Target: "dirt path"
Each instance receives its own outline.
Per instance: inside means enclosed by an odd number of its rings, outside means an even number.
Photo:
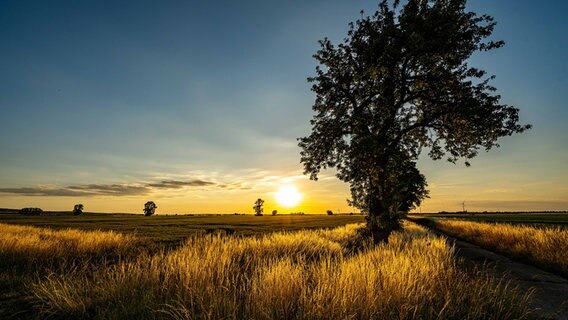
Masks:
[[[487,250],[473,244],[450,237],[444,234],[451,242],[455,243],[456,250],[456,254],[459,258],[463,258],[466,263],[473,266],[480,266],[487,264],[495,275],[511,281],[525,291],[535,290],[532,303],[534,308],[538,309],[538,315],[544,319],[555,319],[568,320],[568,280],[535,267],[514,261],[506,257]]]

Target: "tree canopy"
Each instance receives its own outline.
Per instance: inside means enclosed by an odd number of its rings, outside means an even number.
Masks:
[[[143,208],[144,214],[146,216],[150,216],[154,214],[155,213],[155,209],[157,209],[157,206],[154,201],[147,201],[144,206],[144,210]]]
[[[416,160],[423,149],[427,148],[429,156],[435,160],[444,158],[453,163],[463,158],[468,166],[468,160],[476,156],[480,149],[489,150],[498,146],[498,138],[522,132],[531,126],[519,124],[519,109],[503,103],[490,82],[493,78],[483,70],[469,65],[468,60],[473,54],[502,47],[505,42],[490,39],[496,23],[491,16],[466,11],[466,0],[407,0],[403,6],[397,1],[391,4],[385,0],[379,3],[377,12],[350,24],[347,36],[342,43],[335,45],[327,38],[320,41],[321,48],[313,56],[319,63],[315,76],[308,78],[316,95],[311,135],[298,139],[304,171],[315,181],[323,168],[336,168],[338,178],[351,184],[352,204],[368,213],[368,227],[371,232],[384,240],[391,231],[399,227],[400,214],[409,210],[427,196],[426,181],[416,167]]]
[[[73,210],[73,215],[81,215],[83,211],[84,207],[84,205],[82,204],[75,204]]]
[[[253,207],[252,207],[255,212],[255,216],[262,216],[263,214],[263,208],[264,200],[263,200],[260,198],[258,198],[255,202]]]

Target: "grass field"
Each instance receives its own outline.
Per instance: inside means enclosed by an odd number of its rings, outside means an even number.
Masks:
[[[568,277],[568,229],[552,224],[534,226],[532,225],[471,221],[452,218],[415,218],[417,222],[427,225],[454,237],[473,243],[490,250],[503,254],[512,258],[538,266],[544,269]]]
[[[514,224],[548,225],[555,225],[568,227],[568,213],[506,213],[501,214],[497,213],[491,213],[489,214],[433,214],[411,215],[411,217],[420,218],[418,217],[437,218],[449,218],[463,220],[485,222],[505,223]]]
[[[120,232],[131,234],[157,242],[176,245],[182,242],[190,235],[205,233],[227,233],[245,236],[277,231],[294,231],[304,229],[331,228],[351,223],[357,223],[365,221],[362,215],[336,215],[332,216],[322,215],[267,215],[259,217],[248,215],[182,215],[174,216],[158,215],[147,217],[142,215],[120,214],[104,214],[88,213],[78,216],[74,216],[69,213],[35,216],[26,216],[18,214],[0,214],[0,223],[16,224],[50,228],[58,230],[69,228],[90,231],[99,230]]]
[[[147,253],[136,250],[138,237],[97,231],[83,232],[72,230],[55,231],[24,226],[0,225],[0,233],[8,235],[1,239],[0,251],[23,268],[4,265],[0,272],[0,282],[8,283],[11,277],[20,277],[22,291],[18,300],[8,293],[0,301],[0,319],[11,311],[19,319],[53,318],[60,319],[406,319],[522,319],[531,315],[526,303],[530,297],[512,286],[489,277],[483,273],[464,271],[455,260],[453,249],[444,239],[431,234],[421,227],[406,222],[404,232],[392,234],[387,245],[372,246],[359,236],[357,223],[337,228],[271,233],[263,232],[251,237],[237,237],[218,234],[196,234],[178,248]],[[120,259],[110,262],[90,258],[109,251],[109,245]],[[326,217],[293,217],[312,223]],[[48,254],[28,254],[41,251]]]

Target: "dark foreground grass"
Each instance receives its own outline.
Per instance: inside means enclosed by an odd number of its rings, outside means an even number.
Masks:
[[[49,228],[59,230],[70,228],[89,231],[99,230],[120,232],[135,235],[156,242],[175,246],[182,242],[190,236],[198,234],[219,233],[241,236],[259,235],[277,231],[294,231],[306,229],[333,228],[347,224],[364,222],[363,216],[336,215],[332,216],[322,215],[287,215],[265,216],[258,217],[250,215],[157,215],[146,218],[142,215],[120,214],[86,213],[80,216],[74,216],[69,213],[61,213],[38,216],[27,216],[16,214],[0,214],[0,223],[15,224]]]

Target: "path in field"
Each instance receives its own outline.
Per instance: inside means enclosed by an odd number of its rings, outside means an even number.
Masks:
[[[470,243],[444,235],[451,241],[455,243],[457,256],[464,259],[465,262],[471,266],[480,266],[487,264],[497,277],[503,277],[507,280],[511,280],[515,284],[519,285],[521,289],[527,291],[534,287],[536,291],[533,296],[533,307],[538,309],[538,315],[544,319],[557,319],[568,320],[568,279],[549,273],[538,268],[514,261],[506,257],[484,249]]]

